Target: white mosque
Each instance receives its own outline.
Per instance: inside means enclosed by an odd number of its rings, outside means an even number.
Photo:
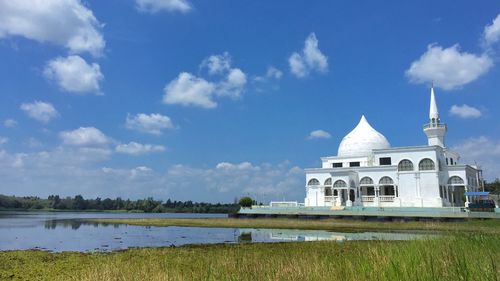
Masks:
[[[433,88],[431,88],[429,122],[422,127],[428,139],[428,145],[407,147],[399,147],[391,148],[390,144],[384,136],[373,128],[363,115],[356,127],[344,137],[339,146],[337,156],[321,157],[322,167],[306,169],[306,189],[305,206],[327,206],[338,207],[345,206],[382,207],[436,207],[467,206],[471,198],[463,194],[468,191],[478,191],[481,177],[481,172],[476,166],[459,163],[459,155],[445,146],[445,135],[447,131],[447,126],[440,119]]]

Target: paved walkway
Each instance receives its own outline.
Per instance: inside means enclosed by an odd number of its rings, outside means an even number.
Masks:
[[[500,209],[495,209],[495,212],[466,212],[461,208],[403,208],[388,208],[366,207],[347,207],[341,210],[337,209],[331,209],[331,207],[305,207],[301,206],[293,207],[281,207],[259,206],[254,206],[251,208],[242,208],[238,213],[239,215],[260,216],[321,216],[341,216],[356,217],[380,217],[403,218],[456,218],[460,219],[473,218],[477,218],[500,219]]]

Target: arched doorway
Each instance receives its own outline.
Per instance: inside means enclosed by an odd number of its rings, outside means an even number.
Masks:
[[[461,177],[457,176],[453,176],[448,179],[447,190],[448,196],[448,200],[450,203],[452,207],[461,207],[465,206],[465,203],[467,200],[465,196],[465,185],[464,181]]]
[[[340,180],[335,181],[333,185],[334,192],[334,196],[337,195],[336,200],[339,205],[345,205],[345,201],[346,201],[348,197],[347,190],[347,184],[345,181],[338,179]]]

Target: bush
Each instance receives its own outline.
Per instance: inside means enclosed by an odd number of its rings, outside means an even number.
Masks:
[[[253,202],[253,200],[249,197],[241,197],[239,201],[239,205],[242,207],[251,207]]]

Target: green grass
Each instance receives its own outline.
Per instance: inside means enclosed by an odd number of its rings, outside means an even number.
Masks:
[[[430,240],[398,241],[356,241],[339,244],[332,241],[267,244],[250,244],[187,246],[175,248],[134,249],[111,253],[62,253],[56,254],[37,251],[22,251],[0,252],[0,280],[499,280],[500,272],[500,236],[488,234],[456,234]]]
[[[327,219],[323,220],[281,219],[243,219],[221,218],[172,219],[165,219],[91,219],[86,221],[93,222],[116,224],[124,224],[148,226],[177,226],[200,227],[252,228],[297,229],[344,231],[358,231],[362,230],[381,231],[403,231],[408,230],[464,232],[477,232],[495,234],[500,234],[500,220],[469,220],[461,222],[424,222],[420,221],[402,222],[383,222]]]

